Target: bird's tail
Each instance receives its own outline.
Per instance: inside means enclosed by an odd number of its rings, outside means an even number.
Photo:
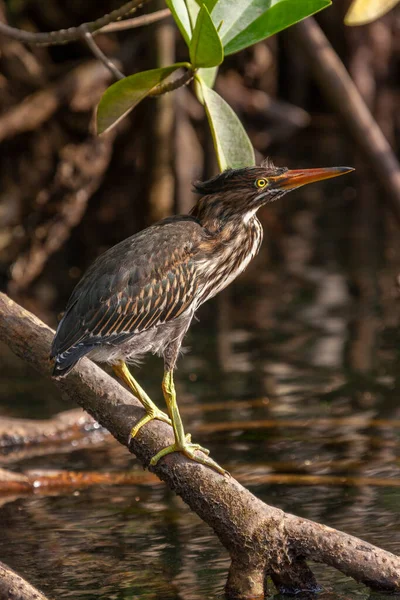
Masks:
[[[50,358],[54,359],[53,377],[63,377],[69,373],[81,358],[91,351],[95,345],[85,345],[81,344],[83,345],[74,346],[63,352],[55,355],[53,353]]]

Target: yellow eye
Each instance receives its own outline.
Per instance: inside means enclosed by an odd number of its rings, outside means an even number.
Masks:
[[[268,180],[266,179],[260,179],[256,180],[255,184],[257,188],[263,188],[268,185]]]

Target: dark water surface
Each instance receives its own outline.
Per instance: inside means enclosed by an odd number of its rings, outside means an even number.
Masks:
[[[399,385],[399,303],[395,285],[400,253],[395,233],[383,219],[354,223],[360,206],[354,180],[343,179],[294,194],[262,216],[269,233],[262,252],[248,272],[226,292],[203,308],[186,341],[191,350],[180,362],[177,377],[178,396],[185,422],[195,440],[209,447],[213,457],[265,501],[283,509],[344,530],[400,554]],[[135,470],[140,480],[137,486],[100,486],[64,494],[0,499],[0,559],[53,598],[198,600],[221,598],[229,562],[226,553],[207,526],[162,484],[140,482],[142,468],[118,444],[108,443],[11,462],[10,454],[2,459],[5,467],[19,469],[57,468],[79,470],[118,471]],[[46,417],[66,407],[55,389],[3,351],[7,373],[0,377],[0,411],[9,416]],[[320,598],[369,598],[371,592],[335,571],[319,565],[314,568],[323,589]],[[159,404],[162,362],[151,357],[137,377]],[[297,208],[285,217],[285,206],[294,201]]]

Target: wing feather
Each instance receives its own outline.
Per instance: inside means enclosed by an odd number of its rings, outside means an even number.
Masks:
[[[168,226],[160,227],[159,231],[153,231],[153,239],[150,245],[142,232],[112,248],[98,259],[88,271],[75,290],[68,304],[66,313],[60,323],[52,346],[52,357],[67,352],[78,344],[91,347],[100,344],[115,344],[128,337],[177,318],[195,302],[197,286],[196,281],[196,235],[199,236],[199,225],[191,222],[188,233],[186,222],[184,244],[181,232],[174,227],[167,231]]]

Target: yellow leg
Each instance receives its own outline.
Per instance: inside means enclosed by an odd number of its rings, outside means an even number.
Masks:
[[[124,361],[121,361],[112,366],[115,374],[123,380],[133,392],[143,405],[146,411],[146,415],[139,420],[132,430],[129,437],[129,441],[136,436],[141,427],[153,419],[157,419],[165,422],[171,425],[171,421],[169,417],[156,406],[133,377]]]
[[[161,458],[173,452],[181,452],[186,456],[194,461],[212,468],[218,472],[224,474],[228,473],[208,456],[209,451],[197,444],[191,443],[191,434],[185,435],[183,426],[176,400],[176,395],[172,371],[166,371],[164,375],[162,386],[164,396],[172,423],[175,439],[175,443],[163,449],[151,459],[150,463],[152,466],[156,465]],[[205,454],[203,456],[197,453],[198,450]]]

